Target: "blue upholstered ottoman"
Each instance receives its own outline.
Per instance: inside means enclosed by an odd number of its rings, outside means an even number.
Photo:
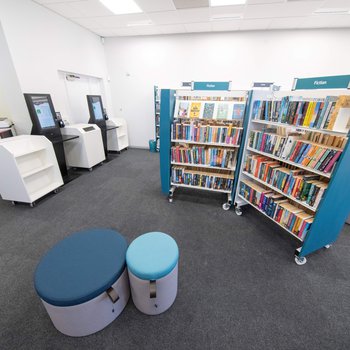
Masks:
[[[34,280],[35,288],[43,303],[56,329],[69,336],[85,336],[96,332],[102,329],[112,322],[122,311],[126,305],[130,295],[129,285],[125,262],[127,247],[127,243],[123,236],[115,231],[107,229],[92,229],[75,233],[56,244],[41,260],[36,269]]]
[[[142,312],[149,315],[154,315],[159,314],[167,310],[174,302],[177,294],[178,278],[178,267],[179,249],[174,239],[165,233],[157,232],[150,232],[142,235],[134,240],[128,248],[126,257],[129,277],[132,297],[135,306]]]

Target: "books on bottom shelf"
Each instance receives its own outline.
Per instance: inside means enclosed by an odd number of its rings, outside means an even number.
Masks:
[[[286,96],[279,100],[258,100],[254,101],[252,115],[253,119],[260,120],[283,123],[290,125],[328,130],[335,130],[343,132],[349,131],[350,123],[350,95],[342,95],[340,96],[328,96],[325,98],[304,98],[300,96]]]
[[[233,175],[229,175],[216,172],[207,172],[194,170],[179,166],[172,166],[172,182],[175,184],[181,184],[209,189],[228,191],[232,191],[233,181]]]
[[[320,175],[308,174],[303,170],[299,169],[292,169],[284,167],[281,163],[264,156],[248,154],[246,157],[243,170],[254,177],[266,183],[266,185],[274,187],[298,201],[303,202],[312,208],[312,210],[316,210],[328,186],[327,182],[321,180]]]
[[[222,124],[216,125],[210,124],[203,122],[173,122],[172,127],[171,134],[173,139],[192,141],[206,143],[221,143],[231,145],[239,145],[242,132],[242,128],[235,127],[232,123],[228,124]]]
[[[181,163],[189,163],[193,165],[205,165],[214,167],[229,168],[233,168],[234,159],[235,151],[224,148],[210,147],[199,147],[195,146],[191,147],[175,146],[171,148],[171,156],[172,162]]]
[[[303,241],[308,232],[314,219],[313,215],[308,213],[296,206],[292,204],[283,196],[256,184],[255,182],[247,180],[241,180],[239,186],[239,194],[259,210],[261,211],[301,240]]]
[[[265,132],[255,130],[250,132],[249,143],[249,147],[265,153],[271,154],[275,156],[292,162],[327,174],[331,173],[337,161],[341,155],[342,149],[331,146],[320,144],[316,144],[312,141],[305,139],[305,137],[312,137],[303,135],[304,138],[299,134],[292,133],[287,136],[283,136],[275,133]],[[344,145],[347,139],[342,137],[334,136],[334,143]]]

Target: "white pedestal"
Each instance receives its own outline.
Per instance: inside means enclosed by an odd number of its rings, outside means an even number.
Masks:
[[[67,166],[72,167],[85,168],[89,169],[105,160],[105,157],[101,132],[100,128],[94,124],[76,124],[72,125],[68,125],[60,130],[63,135],[79,136],[79,138],[64,142],[64,148]]]

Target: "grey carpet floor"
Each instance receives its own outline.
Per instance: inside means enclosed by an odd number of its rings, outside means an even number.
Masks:
[[[350,349],[350,228],[346,225],[340,237],[331,249],[320,251],[310,256],[306,265],[301,267],[294,264],[293,255],[298,242],[251,207],[246,209],[240,218],[232,211],[222,211],[221,206],[225,199],[223,195],[185,190],[176,192],[172,205],[160,192],[159,157],[146,151],[129,149],[112,161],[97,168],[65,186],[59,193],[44,199],[33,209],[23,205],[12,207],[8,202],[0,201],[0,257],[1,280],[0,299],[0,349],[239,349]],[[173,306],[166,312],[157,316],[146,316],[139,312],[130,300],[126,308],[116,321],[100,332],[84,338],[70,338],[59,333],[53,326],[33,288],[33,272],[42,255],[59,240],[78,230],[93,227],[113,228],[124,234],[129,243],[140,234],[151,231],[161,231],[171,234],[179,244],[180,252],[178,296]]]

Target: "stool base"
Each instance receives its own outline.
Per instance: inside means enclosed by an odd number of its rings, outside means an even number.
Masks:
[[[176,299],[178,283],[178,265],[177,263],[173,270],[167,275],[160,279],[156,280],[156,298],[150,298],[150,281],[141,279],[132,274],[131,270],[128,270],[132,298],[135,305],[139,311],[148,315],[157,315],[169,309]]]
[[[43,300],[42,301],[56,329],[62,333],[69,336],[76,337],[86,336],[98,332],[107,326],[118,317],[125,307],[130,296],[130,293],[127,269],[125,268],[122,274],[116,282],[112,286],[119,295],[119,299],[113,304],[106,292],[103,293],[91,300],[87,302],[77,305],[65,307],[56,306],[49,304]]]

